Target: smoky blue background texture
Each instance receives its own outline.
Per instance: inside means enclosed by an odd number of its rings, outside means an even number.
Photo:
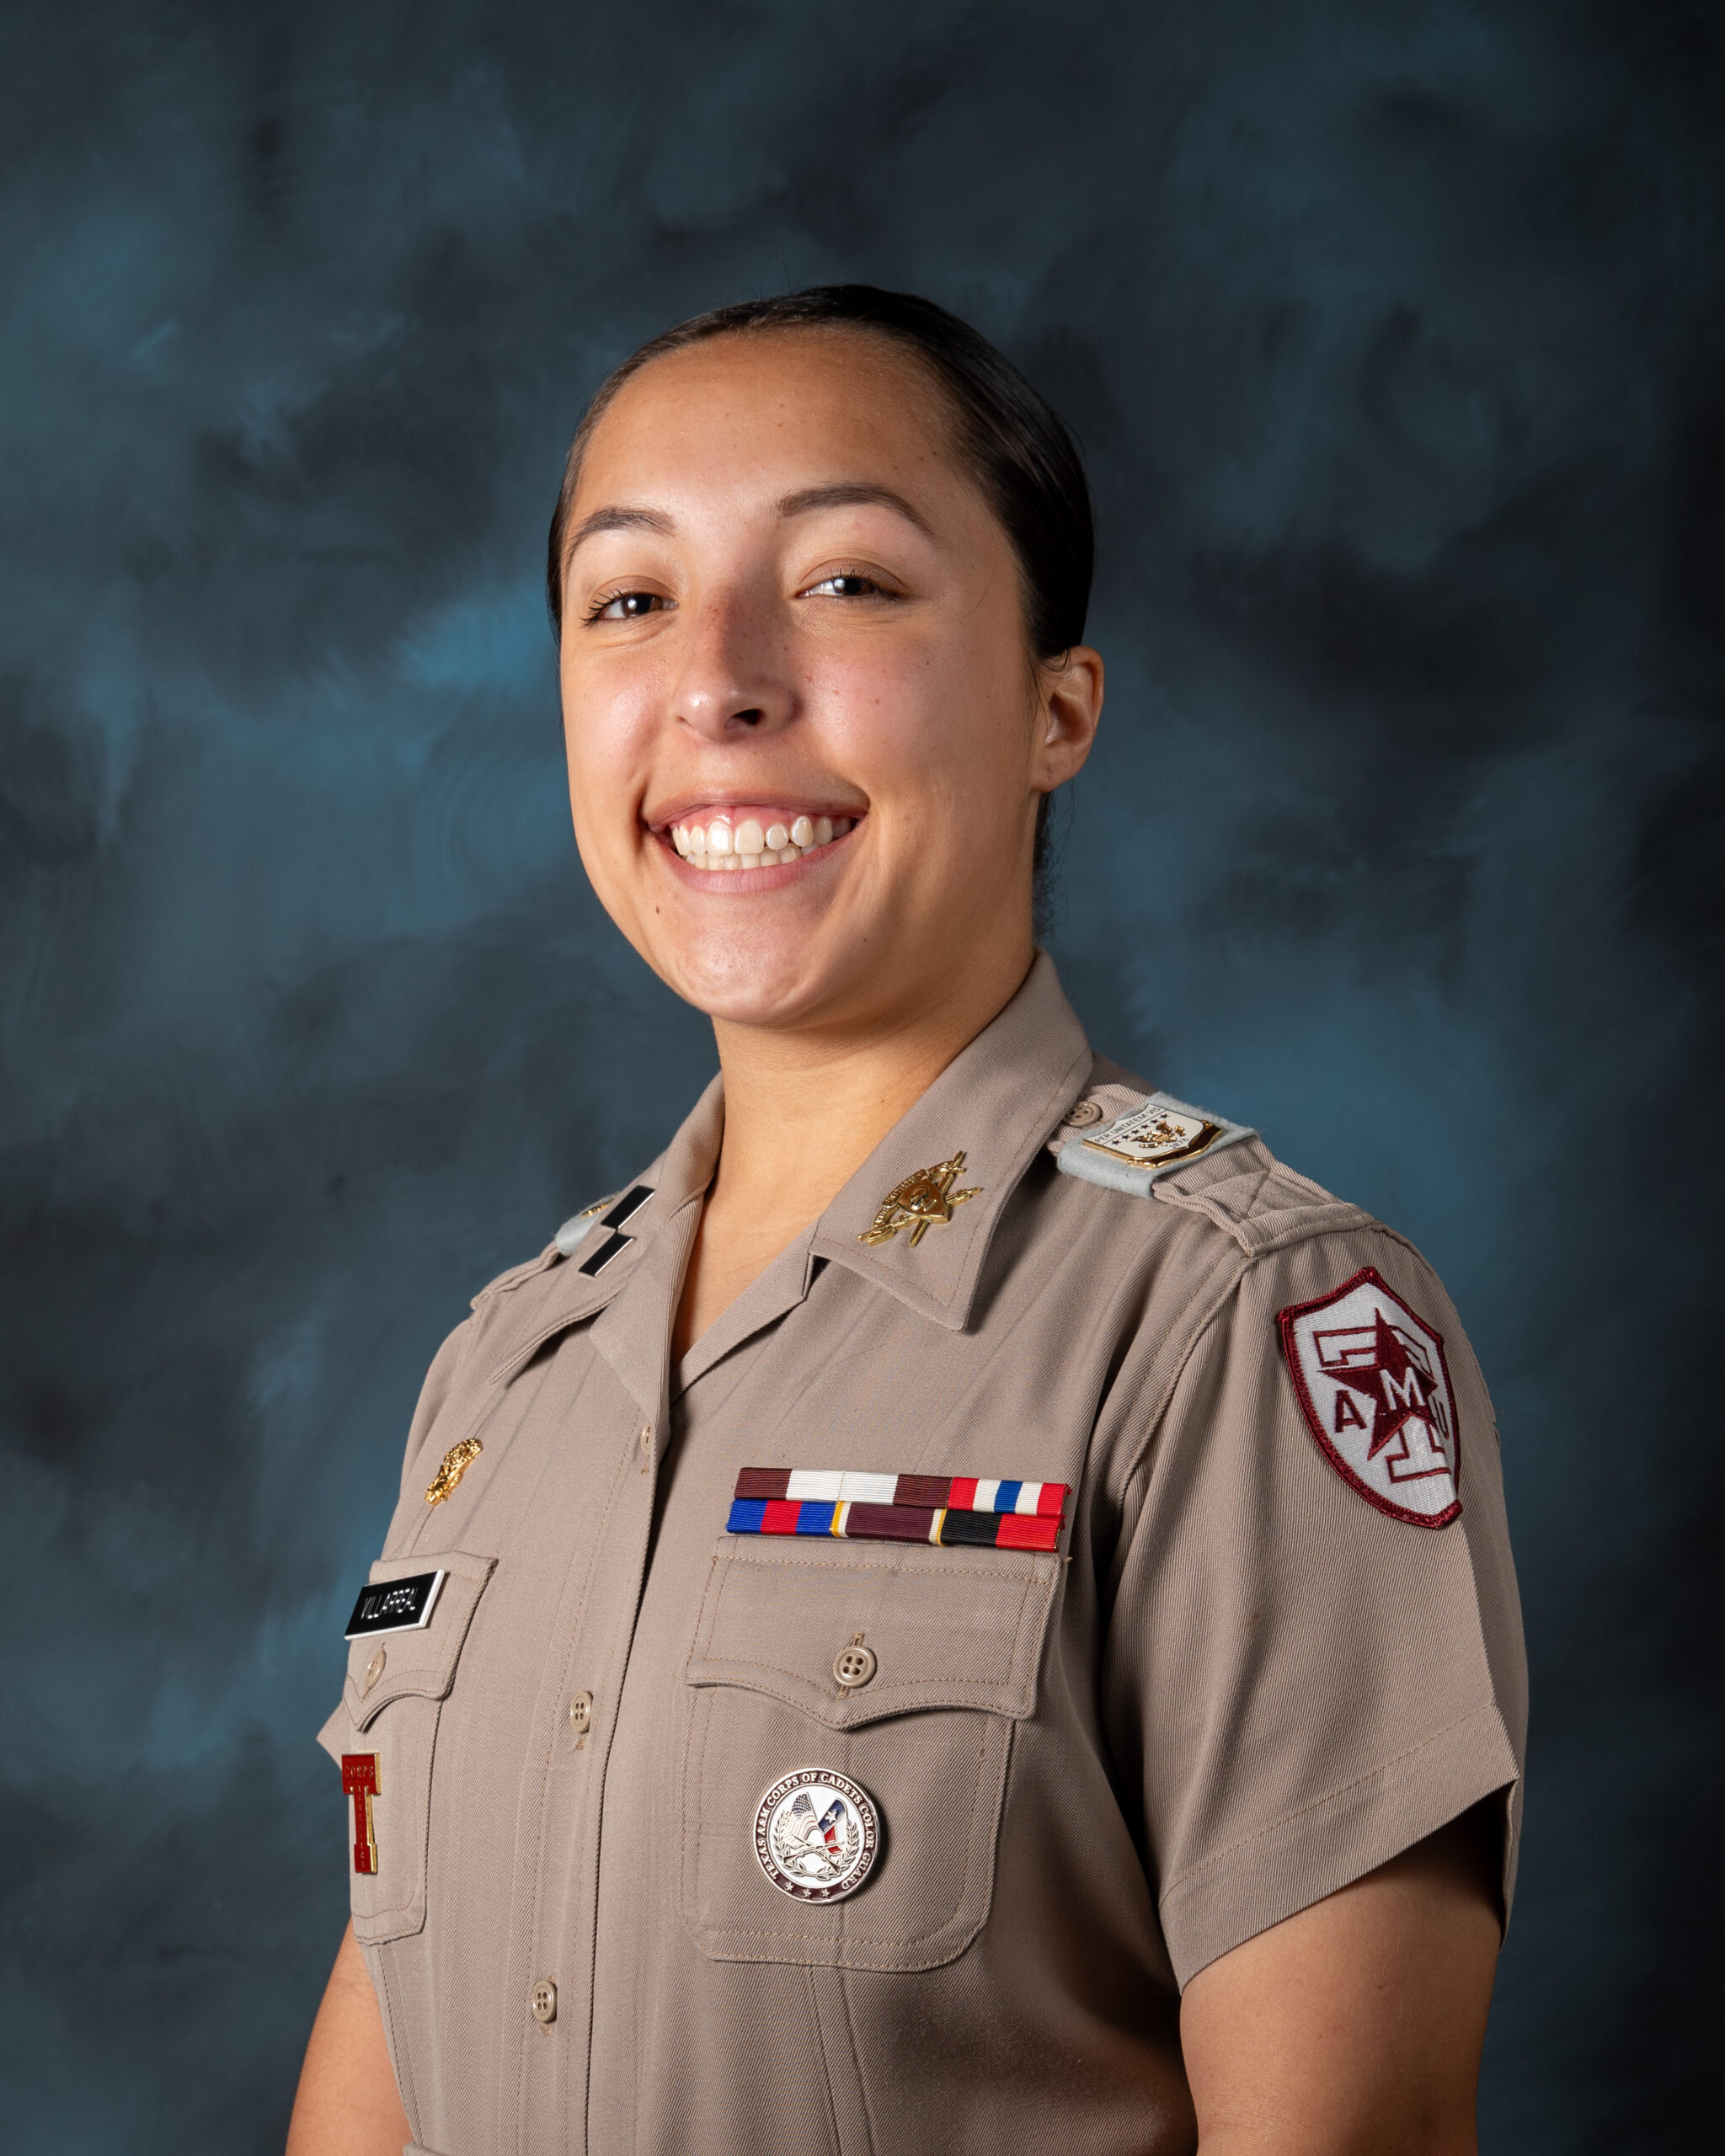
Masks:
[[[0,11],[0,1509],[1,2143],[63,2156],[279,2148],[301,2048],[344,1913],[340,1796],[312,1736],[339,1684],[341,1621],[384,1527],[419,1374],[474,1289],[650,1157],[712,1068],[710,1038],[622,946],[584,883],[568,829],[540,552],[566,439],[604,367],[674,318],[739,296],[843,277],[921,290],[969,316],[1024,365],[1083,438],[1100,506],[1094,634],[1112,668],[1103,742],[1065,814],[1055,952],[1097,1043],[1175,1091],[1260,1125],[1284,1158],[1409,1231],[1446,1275],[1496,1391],[1526,1604],[1535,1700],[1525,1864],[1484,2074],[1488,2152],[1670,2150],[1707,2117],[1717,2024],[1718,1315],[1706,1276],[1722,1199],[1717,1090],[1725,648],[1725,34],[1720,9],[1667,0],[1212,0],[1206,6],[585,4],[11,0]]]

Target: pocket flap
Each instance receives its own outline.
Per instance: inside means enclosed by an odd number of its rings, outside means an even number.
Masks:
[[[423,1627],[361,1636],[350,1641],[344,1695],[355,1729],[363,1731],[388,1703],[407,1694],[439,1700],[447,1695],[478,1601],[495,1566],[496,1559],[454,1550],[377,1561],[370,1569],[369,1582],[377,1583],[441,1570],[446,1574],[428,1621]],[[366,1676],[379,1648],[382,1650],[382,1669],[368,1688]]]
[[[858,1727],[896,1714],[926,1709],[975,1708],[1019,1720],[1033,1712],[1041,1648],[1061,1560],[1055,1554],[787,1540],[776,1543],[726,1537],[718,1545],[685,1674],[690,1684],[738,1686],[787,1701],[835,1730]],[[859,1640],[875,1657],[868,1682],[846,1690],[833,1668],[839,1654]]]

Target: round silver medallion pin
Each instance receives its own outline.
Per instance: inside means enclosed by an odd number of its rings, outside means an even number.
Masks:
[[[825,1769],[797,1769],[775,1783],[765,1794],[756,1813],[754,1839],[756,1856],[769,1881],[781,1892],[801,1902],[825,1903],[848,1896],[862,1886],[874,1865],[881,1842],[878,1809],[866,1791],[846,1776]]]

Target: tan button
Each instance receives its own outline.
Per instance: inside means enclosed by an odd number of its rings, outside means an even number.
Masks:
[[[839,1652],[833,1664],[834,1677],[841,1689],[848,1689],[867,1685],[876,1673],[878,1665],[876,1655],[867,1646],[854,1643]]]
[[[650,1452],[654,1434],[654,1428],[649,1422],[642,1426],[639,1434],[639,1442],[643,1453]]]
[[[578,1736],[585,1736],[591,1726],[594,1700],[591,1693],[585,1690],[575,1694],[570,1700],[568,1712],[570,1726]]]
[[[381,1642],[376,1648],[367,1662],[363,1673],[362,1689],[367,1693],[374,1687],[382,1675],[387,1664],[387,1650]]]
[[[554,1983],[547,1979],[540,1979],[533,1985],[530,1995],[531,2009],[536,2020],[542,2025],[547,2025],[555,2020],[557,2007],[557,1989]]]
[[[1067,1113],[1062,1119],[1062,1127],[1071,1129],[1087,1128],[1103,1120],[1103,1110],[1099,1103],[1092,1099],[1080,1099]]]

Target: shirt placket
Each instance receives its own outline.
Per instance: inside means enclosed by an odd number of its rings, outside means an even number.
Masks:
[[[595,1361],[583,1396],[578,1449],[585,1472],[568,1500],[601,1508],[592,1566],[567,1583],[553,1624],[559,1652],[551,1658],[537,1712],[542,1727],[553,1730],[553,1758],[535,1821],[525,1822],[515,1905],[527,1945],[525,2040],[511,2142],[521,2150],[585,2149],[596,1956],[595,1919],[602,1842],[605,1776],[644,1580],[666,1408],[666,1367],[670,1318],[693,1219],[667,1220],[641,1253],[630,1278],[589,1334]]]

